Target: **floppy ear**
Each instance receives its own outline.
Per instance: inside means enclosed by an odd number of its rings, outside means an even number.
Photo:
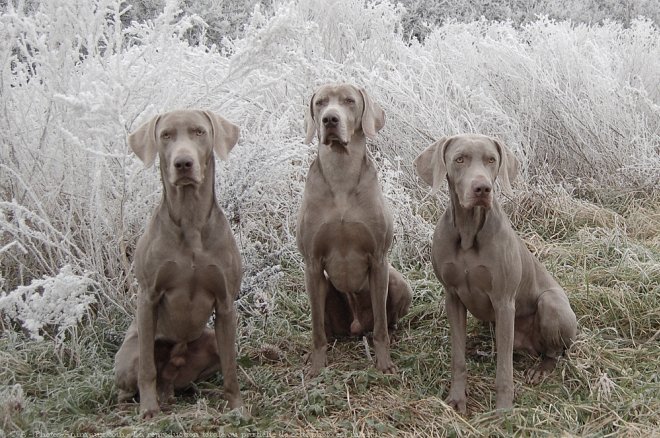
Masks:
[[[500,155],[500,166],[498,176],[500,180],[500,184],[503,192],[509,195],[513,193],[511,183],[517,178],[519,166],[519,161],[511,151],[499,140],[493,139]]]
[[[226,161],[230,152],[236,144],[238,140],[240,131],[238,127],[224,118],[209,111],[202,111],[204,113],[211,123],[213,131],[213,135],[212,139],[213,143],[213,148],[215,152],[222,160]]]
[[[413,162],[417,173],[422,180],[432,187],[432,193],[436,193],[440,183],[447,173],[444,158],[444,154],[447,147],[450,142],[448,137],[443,137],[425,149]]]
[[[374,139],[378,131],[379,131],[385,126],[385,113],[378,104],[372,101],[368,94],[363,88],[358,88],[362,96],[364,104],[364,109],[362,117],[362,129],[365,135],[370,139]]]
[[[316,131],[316,123],[314,119],[313,112],[313,105],[315,94],[313,94],[311,98],[305,114],[305,118],[304,123],[305,127],[306,135],[304,143],[306,144],[310,144]]]
[[[128,136],[128,141],[129,145],[135,154],[139,157],[146,167],[150,167],[154,163],[157,152],[156,127],[160,116],[154,116],[151,120],[143,124],[135,131]]]

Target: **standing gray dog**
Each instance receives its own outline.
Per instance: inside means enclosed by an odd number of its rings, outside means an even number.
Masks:
[[[447,402],[461,413],[466,413],[466,382],[467,374],[465,358],[466,330],[466,309],[481,321],[495,321],[497,357],[496,382],[496,409],[512,408],[514,391],[512,355],[514,348],[544,355],[539,368],[530,372],[530,380],[535,383],[546,373],[554,369],[557,359],[572,343],[576,335],[577,323],[565,292],[549,273],[531,253],[516,233],[493,195],[494,182],[498,178],[503,189],[511,191],[510,183],[517,175],[518,161],[500,141],[481,135],[457,135],[441,139],[422,152],[413,162],[419,176],[436,190],[446,176],[449,186],[450,204],[438,223],[433,237],[432,256],[434,271],[446,289],[446,309],[451,330],[452,372],[451,388]]]
[[[139,286],[137,324],[133,324],[117,354],[115,364],[116,379],[122,396],[139,389],[140,411],[146,419],[160,411],[159,402],[167,402],[174,388],[183,386],[217,369],[218,359],[223,375],[225,396],[231,409],[243,406],[238,384],[235,346],[236,330],[236,314],[234,303],[239,291],[242,274],[241,258],[228,222],[215,198],[214,151],[224,160],[238,140],[239,128],[219,116],[207,111],[186,110],[171,112],[155,117],[129,136],[129,145],[146,166],[151,166],[158,154],[163,187],[163,199],[155,211],[145,232],[138,241],[135,257],[135,271]],[[215,311],[215,336],[205,325]],[[217,341],[217,352],[213,345]]]
[[[311,98],[306,121],[306,143],[310,143],[317,131],[319,140],[319,152],[308,173],[303,200],[298,219],[297,242],[305,261],[305,280],[311,306],[313,347],[310,357],[311,364],[309,375],[316,376],[326,364],[326,332],[331,335],[346,332],[359,334],[372,328],[377,368],[386,373],[396,373],[396,367],[390,357],[388,328],[407,312],[412,294],[403,277],[388,264],[387,255],[392,239],[392,218],[386,206],[379,184],[375,167],[367,153],[366,137],[373,138],[384,125],[384,112],[363,90],[347,84],[328,84],[319,88]],[[351,311],[349,318],[334,313]]]

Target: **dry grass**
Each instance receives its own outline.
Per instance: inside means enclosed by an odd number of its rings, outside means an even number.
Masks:
[[[121,339],[121,323],[100,320],[80,335],[76,345],[55,350],[48,344],[26,341],[20,335],[4,332],[0,357],[0,379],[15,389],[1,393],[0,419],[6,432],[58,431],[118,434],[201,432],[242,434],[264,432],[291,435],[373,436],[377,435],[444,436],[561,436],[652,436],[657,433],[660,419],[660,378],[656,361],[660,351],[660,246],[657,241],[660,206],[658,194],[645,198],[629,195],[616,198],[617,210],[589,201],[529,193],[507,204],[513,221],[530,246],[566,288],[580,322],[580,337],[556,370],[537,387],[525,384],[524,373],[537,359],[526,355],[515,355],[516,408],[501,416],[493,413],[495,364],[493,336],[489,328],[470,318],[468,330],[469,401],[467,417],[458,416],[444,403],[449,379],[449,330],[443,308],[443,293],[429,266],[406,272],[414,288],[413,306],[397,330],[392,351],[401,372],[395,376],[382,375],[371,365],[363,340],[353,339],[334,343],[328,350],[329,366],[315,380],[305,380],[303,359],[311,341],[308,304],[303,288],[302,271],[295,267],[286,270],[274,297],[275,307],[269,317],[243,315],[240,326],[239,351],[240,379],[245,400],[253,418],[244,420],[223,408],[220,376],[178,397],[176,404],[150,422],[140,420],[136,404],[116,405],[116,392],[112,382],[112,359]],[[638,224],[648,224],[643,231]]]

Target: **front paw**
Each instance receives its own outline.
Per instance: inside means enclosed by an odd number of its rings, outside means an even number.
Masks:
[[[160,412],[160,408],[157,403],[153,404],[141,403],[140,406],[140,412],[143,419],[150,419],[152,418]]]
[[[130,402],[135,399],[136,395],[135,391],[129,391],[121,389],[119,389],[118,392],[118,403],[126,403]]]
[[[506,393],[504,394],[499,394],[498,392],[496,402],[496,410],[498,411],[502,411],[511,409],[513,406],[513,394]]]
[[[158,392],[160,402],[164,404],[165,405],[173,404],[175,401],[174,390],[173,385],[169,385],[158,389],[160,390]]]
[[[225,396],[227,400],[229,409],[232,410],[237,409],[243,412],[244,409],[242,397],[241,398],[240,394],[230,396],[226,394]]]
[[[326,366],[326,355],[325,348],[321,349],[316,349],[312,351],[309,357],[310,367],[307,373],[307,377],[311,378],[315,377],[319,375],[321,370]]]
[[[398,369],[397,367],[390,358],[385,358],[387,359],[378,360],[377,358],[376,364],[376,368],[385,374],[396,374],[398,373]]]
[[[465,415],[467,411],[466,399],[466,395],[465,391],[458,391],[450,390],[450,393],[446,401],[447,404],[460,414]]]
[[[248,409],[244,406],[243,407],[242,402],[241,400],[241,405],[232,408],[230,404],[231,412],[238,416],[243,420],[249,420],[252,418],[250,413]]]

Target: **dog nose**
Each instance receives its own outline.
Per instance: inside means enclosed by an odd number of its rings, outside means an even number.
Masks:
[[[329,128],[337,126],[339,122],[339,118],[337,114],[333,113],[328,113],[323,116],[322,121],[325,127]]]
[[[182,156],[184,157],[178,157],[174,162],[174,166],[177,171],[186,171],[192,169],[194,162],[192,158],[193,157],[186,156]]]
[[[477,196],[487,196],[491,193],[492,188],[491,184],[481,181],[483,182],[478,182],[474,184],[473,185],[472,190],[473,188],[473,193]]]

